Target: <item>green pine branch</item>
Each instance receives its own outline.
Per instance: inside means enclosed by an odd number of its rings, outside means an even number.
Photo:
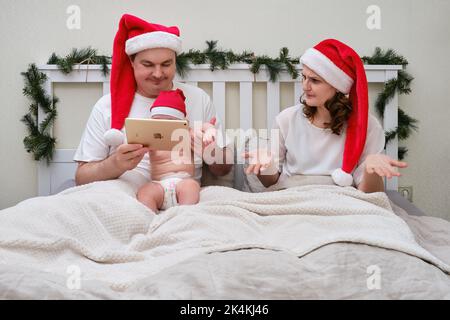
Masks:
[[[403,140],[408,139],[413,130],[417,132],[418,130],[418,120],[415,119],[406,114],[403,110],[399,108],[398,113],[398,139]]]
[[[29,113],[22,117],[21,121],[25,123],[28,129],[30,135],[35,136],[35,135],[39,135],[39,129],[37,125],[37,121],[35,116],[34,116],[30,113]]]
[[[220,69],[224,70],[234,63],[245,63],[250,65],[250,71],[257,74],[262,66],[266,66],[271,81],[276,81],[280,73],[285,69],[294,79],[298,78],[299,74],[294,64],[300,63],[298,58],[294,59],[289,56],[289,50],[285,47],[281,49],[279,57],[274,59],[265,55],[261,56],[255,56],[254,52],[245,51],[239,54],[236,54],[230,50],[223,50],[218,47],[218,41],[210,40],[212,41],[206,41],[206,47],[203,51],[190,49],[187,53],[182,53],[177,56],[177,71],[180,76],[185,76],[189,71],[188,65],[191,63],[195,65],[200,64],[209,64],[211,72]]]
[[[255,74],[260,72],[260,68],[265,65],[269,74],[270,81],[274,82],[277,81],[279,74],[283,69],[283,65],[279,60],[270,58],[269,56],[264,55],[262,56],[257,56],[250,68],[250,71]]]
[[[399,160],[404,160],[408,152],[408,149],[405,147],[399,147],[398,150],[398,156]]]
[[[369,56],[365,56],[361,57],[362,61],[366,64],[381,65],[401,65],[405,68],[408,63],[408,61],[402,56],[396,53],[394,49],[389,49],[385,51],[378,47],[376,47],[374,52],[372,56],[368,57]]]
[[[47,77],[44,73],[40,72],[35,64],[31,64],[26,72],[20,73],[25,79],[25,85],[23,90],[23,94],[30,99],[34,100],[34,104],[30,107],[30,111],[34,111],[37,116],[37,110],[36,105],[38,105],[45,110],[49,110],[51,107],[51,100],[45,93],[43,86],[47,80]]]
[[[404,70],[399,70],[398,75],[396,79],[392,79],[385,83],[383,90],[377,97],[375,104],[375,107],[379,116],[383,119],[386,106],[389,103],[396,93],[401,94],[408,94],[411,92],[410,85],[414,78]],[[418,131],[417,120],[407,115],[400,107],[398,110],[398,125],[396,129],[385,133],[387,143],[396,137],[400,140],[404,140],[408,138],[413,130]],[[392,48],[385,51],[377,47],[372,56],[369,57],[365,56],[361,58],[366,64],[391,65],[401,65],[405,68],[408,64],[406,58],[396,53]],[[399,155],[399,159],[404,159],[408,151],[406,147],[399,147],[398,153]]]
[[[38,161],[44,158],[49,162],[53,157],[56,141],[50,134],[50,130],[57,116],[56,104],[58,100],[47,95],[43,87],[47,79],[46,75],[38,70],[35,64],[31,64],[26,72],[21,73],[25,81],[25,85],[23,91],[24,95],[31,100],[29,111],[21,120],[27,126],[28,134],[23,141],[26,151],[33,154],[34,159]],[[45,119],[38,125],[38,108],[42,108],[45,114]]]
[[[53,52],[47,63],[50,64],[56,64],[61,71],[66,74],[71,73],[76,65],[83,65],[98,64],[102,66],[102,71],[105,76],[109,75],[109,70],[108,65],[111,64],[111,57],[103,55],[98,55],[97,50],[90,47],[86,48],[80,49],[73,48],[71,52],[63,58],[60,57]]]
[[[182,77],[186,77],[188,72],[189,72],[189,63],[190,59],[188,55],[186,53],[182,53],[176,56],[176,69],[178,74]]]
[[[299,58],[293,59],[289,56],[289,52],[288,48],[284,47],[280,50],[279,60],[285,65],[287,71],[291,76],[293,79],[297,79],[299,75],[299,73],[295,66],[295,64],[299,64]]]
[[[56,106],[54,106],[51,111],[47,113],[47,117],[40,123],[39,127],[39,131],[43,134],[48,134],[51,129],[51,128],[55,121],[57,116],[57,111]]]

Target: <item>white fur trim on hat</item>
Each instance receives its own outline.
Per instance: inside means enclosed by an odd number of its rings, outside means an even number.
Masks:
[[[349,76],[342,70],[338,67],[326,56],[315,48],[308,48],[305,52],[300,58],[300,62],[310,68],[321,77],[336,89],[345,94],[348,94],[354,82],[352,78]]]
[[[177,54],[181,53],[182,47],[181,41],[180,37],[168,32],[158,31],[153,31],[155,32],[145,33],[127,40],[125,52],[126,50],[127,55],[132,55],[147,49],[160,48],[166,48],[171,49],[177,53]]]
[[[352,186],[353,182],[353,177],[351,174],[344,172],[341,168],[337,168],[339,169],[334,170],[331,176],[333,180],[337,185],[345,187],[348,186]]]
[[[124,143],[124,135],[120,130],[114,129],[108,129],[110,130],[106,131],[104,135],[105,143],[110,146],[116,146],[120,145]]]
[[[175,117],[179,119],[184,119],[185,117],[184,113],[176,109],[169,107],[154,107],[151,109],[150,116],[152,117],[155,115],[169,115]]]

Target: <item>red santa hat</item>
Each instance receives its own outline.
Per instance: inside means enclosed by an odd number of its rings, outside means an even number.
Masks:
[[[159,95],[154,102],[150,110],[152,117],[156,115],[167,115],[172,116],[179,119],[185,119],[186,115],[185,97],[183,91],[179,89],[174,90],[166,91],[161,91]]]
[[[106,132],[104,136],[106,144],[111,145],[118,145],[124,142],[124,136],[121,130],[128,115],[131,108],[136,90],[136,83],[133,70],[129,56],[148,49],[157,48],[167,48],[172,50],[179,54],[181,51],[181,42],[179,29],[176,26],[170,27],[149,23],[137,17],[125,13],[121,18],[118,30],[114,40],[110,83],[111,101],[111,129]]]
[[[299,61],[311,69],[336,89],[345,94],[348,94],[352,104],[352,111],[347,123],[346,138],[343,156],[342,167],[335,170],[332,174],[333,181],[338,185],[343,186],[351,186],[353,183],[352,173],[358,163],[366,142],[368,115],[368,86],[364,66],[358,54],[351,48],[345,44],[335,39],[328,39],[321,42],[312,48],[308,48]]]

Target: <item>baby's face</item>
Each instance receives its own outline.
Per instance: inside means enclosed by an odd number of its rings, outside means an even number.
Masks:
[[[152,119],[159,119],[174,120],[179,120],[179,119],[173,116],[167,115],[155,115],[150,118]]]

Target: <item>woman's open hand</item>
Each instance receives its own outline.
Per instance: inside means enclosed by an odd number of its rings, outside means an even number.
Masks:
[[[399,176],[401,175],[396,168],[404,168],[408,166],[406,162],[395,160],[386,155],[382,154],[373,154],[367,156],[365,160],[365,169],[368,174],[376,174],[381,177],[386,177],[389,179],[395,176]]]
[[[276,166],[271,152],[265,149],[260,149],[247,152],[242,154],[243,158],[249,159],[249,165],[244,172],[248,175],[248,174],[263,175],[267,174],[268,175],[272,175],[278,172],[278,168]]]

